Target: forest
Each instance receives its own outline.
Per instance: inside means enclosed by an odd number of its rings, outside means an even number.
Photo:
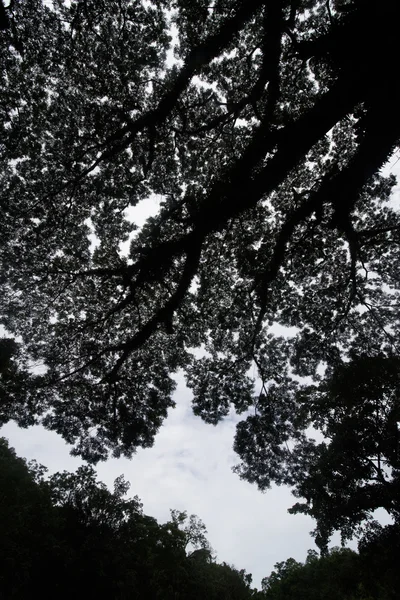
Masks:
[[[94,465],[113,457],[132,458],[138,449],[150,448],[174,405],[177,376],[185,379],[194,415],[214,427],[232,414],[240,416],[232,446],[238,457],[237,476],[265,491],[274,485],[290,486],[296,501],[289,511],[311,516],[315,523],[313,535],[322,558],[310,554],[305,563],[282,563],[258,593],[274,598],[302,597],[304,586],[331,569],[359,577],[349,598],[395,598],[397,581],[392,570],[382,584],[362,579],[376,572],[353,564],[392,564],[388,547],[398,548],[400,516],[400,386],[399,313],[400,225],[397,181],[387,165],[398,156],[400,141],[400,88],[396,82],[400,5],[397,0],[0,0],[0,425],[13,422],[24,428],[39,424],[60,435],[87,464],[81,472],[43,479],[45,473],[15,461],[33,496],[25,507],[55,520],[30,531],[44,546],[40,567],[24,544],[25,508],[21,507],[21,541],[10,550],[10,564],[26,565],[25,589],[8,592],[22,598],[50,555],[57,571],[65,564],[72,587],[81,564],[95,570],[98,589],[115,586],[107,597],[124,598],[134,587],[139,595],[177,598],[218,580],[232,594],[255,594],[246,575],[203,554],[202,571],[184,550],[185,517],[176,513],[165,527],[141,513],[139,500],[124,501],[125,483],[119,480],[113,493],[96,482]],[[119,507],[115,525],[106,520],[104,540],[95,552],[101,519],[96,512],[92,535],[74,486],[86,490],[84,503],[102,501]],[[125,565],[141,538],[136,527],[156,532],[136,567]],[[360,552],[327,550],[333,532],[340,532],[343,544],[358,536]],[[139,227],[134,215],[156,201],[159,209]],[[377,508],[386,511],[392,522],[385,529],[373,520]],[[77,539],[67,540],[69,530],[87,544],[87,557],[77,555]],[[182,574],[173,576],[163,559],[181,564]],[[115,574],[112,578],[106,564],[115,547]],[[197,597],[223,597],[216,587]],[[147,592],[139,581],[142,569],[154,573],[145,577]],[[174,547],[163,541],[168,530]],[[66,526],[70,508],[73,525]]]

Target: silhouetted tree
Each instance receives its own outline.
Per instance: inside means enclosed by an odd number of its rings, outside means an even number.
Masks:
[[[398,567],[400,560],[400,528],[399,524],[393,525],[388,525],[384,527],[375,522],[371,524],[368,530],[358,544],[363,575],[363,586],[366,591],[365,595],[382,600],[394,600],[399,596],[400,590],[400,575]]]
[[[334,530],[340,530],[343,540],[350,539],[373,514],[377,508],[384,508],[397,522],[400,518],[400,360],[397,356],[387,357],[380,355],[354,357],[348,362],[338,362],[335,368],[328,369],[321,383],[296,390],[292,385],[283,395],[272,386],[259,404],[257,416],[251,416],[239,424],[234,447],[244,461],[234,469],[244,478],[257,483],[261,490],[268,488],[273,483],[294,485],[294,495],[305,500],[291,508],[290,512],[308,514],[316,519],[317,525],[315,533],[317,543],[323,550]],[[312,438],[311,427],[323,434],[323,440],[318,443]]]
[[[0,598],[17,600],[30,597],[33,588],[41,591],[44,598],[49,589],[49,573],[54,563],[54,550],[57,546],[56,527],[56,516],[53,510],[49,494],[37,483],[43,472],[42,468],[34,463],[28,464],[22,459],[17,457],[4,438],[0,438]]]
[[[193,412],[214,425],[234,407],[240,413],[263,403],[248,370],[253,365],[264,387],[274,381],[274,394],[283,395],[295,375],[317,376],[320,363],[334,364],[339,352],[390,353],[396,350],[398,323],[395,295],[399,266],[399,219],[389,200],[394,180],[379,173],[397,146],[400,134],[399,91],[391,60],[397,53],[400,9],[397,0],[348,1],[304,0],[218,0],[134,2],[130,0],[21,1],[7,8],[9,25],[1,34],[2,89],[1,120],[1,321],[10,333],[20,336],[22,353],[29,365],[42,365],[41,375],[32,373],[13,410],[7,408],[1,419],[14,418],[22,424],[38,420],[76,445],[74,452],[95,461],[151,445],[172,401],[175,372],[183,368],[193,395]],[[128,211],[155,194],[161,199],[160,210],[138,233]],[[291,340],[276,335],[275,324],[297,327]],[[197,346],[208,351],[203,357],[191,351]],[[176,27],[176,38],[171,39],[171,23]]]
[[[330,600],[387,600],[397,598],[400,590],[398,576],[396,580],[388,578],[389,570],[384,563],[380,561],[378,548],[369,547],[371,564],[366,563],[365,556],[348,549],[333,549],[325,557],[318,557],[315,552],[310,551],[307,559],[304,564],[296,561],[291,558],[275,565],[275,570],[263,580],[263,596],[264,600]],[[371,572],[370,567],[375,562],[377,561]],[[385,551],[390,551],[387,545]],[[379,563],[383,570],[377,567]],[[399,539],[397,531],[397,545]],[[383,535],[380,541],[384,542]]]

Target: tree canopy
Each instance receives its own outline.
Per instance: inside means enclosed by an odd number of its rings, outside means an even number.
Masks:
[[[350,539],[372,518],[376,508],[384,508],[396,522],[400,521],[400,387],[400,358],[378,355],[373,357],[359,356],[328,370],[323,381],[317,385],[303,386],[292,395],[279,396],[271,388],[263,399],[260,417],[252,416],[238,425],[235,448],[244,461],[234,469],[243,477],[258,484],[261,489],[269,488],[271,482],[284,483],[294,486],[293,494],[306,502],[294,504],[289,512],[308,514],[316,519],[317,525],[315,532],[316,542],[324,550],[332,533],[337,530],[341,531],[343,541]],[[324,437],[319,443],[313,438],[310,427]]]
[[[174,375],[182,370],[193,395],[193,412],[208,423],[216,424],[233,409],[247,417],[239,426],[236,447],[244,463],[237,468],[242,476],[265,487],[272,482],[294,484],[314,516],[323,514],[326,496],[342,507],[345,492],[335,489],[335,475],[352,465],[358,505],[352,513],[355,520],[378,505],[387,507],[386,465],[398,482],[398,420],[397,395],[385,396],[374,418],[369,413],[379,394],[366,398],[366,407],[345,397],[332,407],[331,376],[356,357],[396,365],[398,333],[399,216],[390,196],[396,179],[381,172],[400,142],[399,88],[392,65],[397,54],[400,7],[397,0],[150,0],[11,1],[0,13],[1,104],[0,189],[1,323],[20,346],[10,349],[2,381],[1,423],[13,419],[23,426],[38,422],[62,435],[84,459],[95,461],[149,447],[173,403]],[[333,470],[328,466],[358,410],[361,418],[357,431],[359,454],[348,451]],[[138,229],[132,219],[132,209],[156,197],[160,200],[159,212]],[[330,473],[313,495],[313,509],[308,499],[314,468]],[[317,446],[306,434],[311,424],[333,441]],[[370,445],[362,438],[375,419],[381,429]],[[346,514],[325,525],[325,532],[348,526]],[[311,376],[317,389],[305,388],[299,379]],[[372,484],[381,491],[365,506]],[[287,453],[297,444],[295,459]],[[289,326],[290,337],[278,334]],[[352,405],[348,418],[343,403]]]

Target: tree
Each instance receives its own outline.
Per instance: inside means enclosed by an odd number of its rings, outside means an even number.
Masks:
[[[206,537],[207,531],[205,524],[197,516],[192,514],[188,517],[186,511],[171,510],[171,522],[182,532],[184,544],[186,549],[189,547],[191,551],[191,557],[196,551],[198,556],[211,557],[212,553],[212,550]]]
[[[379,600],[395,600],[398,596],[400,588],[400,577],[398,567],[400,556],[400,529],[399,524],[395,525],[390,525],[383,527],[375,522],[370,525],[366,533],[360,541],[358,545],[363,574],[363,579],[364,589],[367,590],[372,598],[379,598]]]
[[[289,512],[308,514],[316,519],[317,526],[314,532],[317,544],[324,550],[334,530],[341,530],[343,542],[350,539],[374,513],[377,508],[383,508],[397,521],[400,516],[400,429],[400,358],[377,355],[353,357],[349,362],[338,363],[335,368],[328,369],[323,380],[318,385],[304,386],[290,395],[266,397],[259,408],[260,414],[257,418],[251,416],[239,426],[234,446],[244,462],[235,469],[241,476],[257,483],[261,489],[267,489],[272,482],[294,485],[294,495],[306,501],[294,505]],[[318,443],[311,437],[316,430],[324,436]]]
[[[79,589],[82,595],[93,594],[101,598],[124,598],[169,597],[167,590],[172,579],[175,587],[180,584],[174,580],[174,573],[186,559],[182,534],[173,523],[160,524],[153,518],[143,514],[141,503],[137,497],[129,499],[124,498],[130,486],[121,475],[115,480],[113,492],[109,490],[104,483],[97,481],[97,476],[92,466],[79,467],[76,473],[56,473],[43,483],[50,491],[53,504],[58,510],[60,525],[59,537],[63,540],[64,556],[59,575],[61,581],[67,581],[62,592],[66,598],[71,596],[73,590]]]
[[[44,597],[51,597],[46,595],[48,589],[49,573],[54,564],[54,550],[57,545],[54,535],[56,520],[48,493],[36,483],[43,474],[43,469],[34,463],[27,464],[23,459],[17,457],[13,449],[8,446],[7,440],[0,438],[0,550],[1,557],[0,568],[0,597],[4,598],[17,599],[30,596],[33,588],[40,589]]]
[[[36,401],[36,394],[31,385],[31,377],[29,369],[29,362],[21,349],[20,345],[12,338],[0,337],[0,344],[0,426],[12,419],[16,420],[20,425],[26,427],[35,423],[35,415],[40,415],[40,407]],[[38,382],[40,378],[38,375],[35,380]]]
[[[364,594],[362,587],[362,573],[358,553],[347,549],[333,549],[327,556],[319,558],[314,551],[309,551],[307,559],[303,564],[291,558],[275,565],[275,569],[269,577],[264,578],[262,583],[265,600],[317,600],[321,598],[328,600],[368,600],[368,596]]]
[[[250,587],[252,577],[243,570],[237,570],[236,568],[225,563],[219,564],[215,562],[209,563],[199,560],[191,560],[188,571],[191,588],[191,591],[188,597],[194,600],[200,600],[206,597],[214,600],[249,600],[257,592]]]
[[[398,568],[400,541],[398,526],[381,527],[374,522],[360,542],[358,553],[347,548],[333,548],[324,556],[318,556],[315,551],[309,551],[306,561],[302,563],[290,558],[275,565],[274,571],[262,580],[262,600],[318,600],[322,598],[329,600],[393,600],[398,597],[400,586]]]
[[[75,445],[74,452],[93,462],[150,446],[173,401],[174,375],[181,368],[193,393],[193,412],[214,425],[234,407],[237,412],[258,411],[267,395],[290,396],[297,375],[317,377],[320,363],[334,364],[340,353],[394,353],[399,330],[395,293],[399,269],[399,218],[389,199],[395,180],[379,172],[398,145],[400,132],[399,91],[391,58],[397,54],[399,9],[397,0],[220,0],[172,1],[22,0],[7,8],[8,26],[1,34],[2,88],[1,123],[1,322],[11,335],[21,336],[21,351],[28,364],[42,364],[42,373],[32,372],[19,400],[22,410],[6,412],[1,418],[42,423]],[[161,198],[160,211],[138,231],[129,218],[129,210],[154,194]],[[275,324],[297,328],[291,341],[277,336]],[[253,366],[263,387],[260,395],[250,375]],[[256,437],[261,421],[256,418],[250,424]],[[273,430],[280,446],[280,424]],[[178,38],[170,39],[172,22]]]

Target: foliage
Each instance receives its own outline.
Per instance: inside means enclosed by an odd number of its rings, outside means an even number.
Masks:
[[[398,276],[398,214],[388,202],[395,179],[378,174],[399,140],[398,88],[390,66],[397,49],[398,1],[238,0],[184,2],[168,0],[55,1],[23,0],[8,4],[1,39],[2,85],[1,124],[1,320],[9,333],[20,337],[20,352],[29,367],[42,364],[41,372],[24,371],[29,380],[1,413],[3,422],[12,417],[23,426],[38,421],[76,445],[74,452],[94,462],[115,454],[131,455],[138,446],[149,446],[173,402],[174,374],[182,368],[193,391],[193,411],[214,425],[233,407],[241,414],[261,402],[248,371],[254,365],[264,386],[274,380],[273,394],[281,397],[295,374],[317,377],[320,361],[331,364],[340,352],[388,353],[396,348],[398,324],[394,292]],[[160,198],[160,212],[137,231],[131,209]],[[297,327],[291,342],[276,335],[276,324]],[[255,419],[247,424],[257,431],[261,422]],[[177,39],[171,39],[171,22]]]
[[[318,557],[314,551],[309,551],[307,559],[303,564],[291,558],[275,565],[275,569],[269,577],[264,578],[262,584],[265,600],[341,600],[387,600],[397,598],[400,588],[400,583],[398,575],[398,567],[399,529],[391,531],[389,537],[385,531],[375,532],[375,541],[365,539],[358,553],[349,549],[333,549],[323,557]]]
[[[17,341],[1,340],[1,423],[13,418],[21,427],[40,422],[75,446],[73,452],[92,462],[149,447],[173,403],[174,375],[181,369],[193,394],[193,412],[215,425],[233,409],[248,417],[239,424],[235,446],[243,462],[236,470],[265,489],[271,482],[289,483],[306,503],[293,507],[317,518],[317,540],[322,548],[333,529],[340,529],[346,539],[378,505],[398,516],[398,405],[397,401],[398,337],[399,214],[390,197],[396,180],[380,171],[398,147],[400,135],[399,89],[391,64],[397,52],[400,6],[397,0],[195,0],[71,0],[23,0],[0,5],[1,118],[0,169],[0,322]],[[159,210],[140,230],[135,223],[136,209],[159,200]],[[309,425],[327,438],[319,444],[308,437]],[[311,388],[300,382],[304,376],[313,379]],[[343,393],[348,384],[354,396]]]
[[[57,548],[57,540],[54,534],[56,523],[49,496],[35,481],[44,471],[35,464],[27,465],[23,459],[17,457],[13,449],[9,448],[5,438],[0,438],[0,553],[1,557],[0,576],[0,598],[15,599],[31,597],[32,586],[40,590],[53,564],[54,549]]]
[[[16,420],[20,425],[26,427],[35,423],[35,418],[34,414],[40,414],[40,409],[37,403],[32,396],[36,396],[36,392],[31,387],[31,377],[29,371],[28,361],[21,349],[20,345],[12,338],[0,337],[0,425],[5,423],[12,419]]]
[[[372,598],[379,598],[379,600],[394,600],[398,597],[400,589],[400,575],[398,567],[400,560],[400,525],[390,525],[383,527],[375,522],[370,525],[367,532],[361,540],[359,544],[359,550],[364,576],[364,586]]]
[[[345,600],[352,600],[358,597],[357,592],[360,582],[360,571],[358,563],[358,555],[353,551],[346,549],[334,549],[325,557],[321,559],[314,552],[310,551],[304,564],[298,562],[291,558],[281,563],[277,563],[271,575],[263,580],[263,588],[267,600],[312,600],[322,598],[329,600],[335,600],[339,598]]]
[[[33,597],[68,599],[72,596],[110,599],[201,600],[320,600],[394,600],[398,598],[400,587],[398,564],[400,556],[400,525],[381,526],[372,522],[359,544],[359,553],[346,549],[333,549],[320,558],[315,551],[309,551],[305,564],[291,558],[275,565],[275,570],[262,581],[262,591],[251,588],[252,576],[225,563],[218,563],[211,555],[203,523],[193,515],[189,518],[184,512],[172,511],[171,520],[163,524],[144,514],[139,499],[125,497],[129,487],[122,476],[117,478],[112,491],[98,481],[92,466],[79,468],[76,473],[56,473],[48,478],[44,467],[17,457],[5,439],[0,438],[0,540],[2,560],[0,564],[0,597],[15,599]]]
[[[257,430],[253,425],[251,416],[239,426],[234,446],[245,462],[235,468],[242,477],[257,482],[261,489],[265,489],[273,482],[294,485],[294,495],[306,501],[295,505],[289,512],[310,514],[317,522],[315,533],[317,544],[324,550],[333,531],[340,530],[344,541],[357,533],[365,521],[372,518],[375,509],[382,507],[397,521],[400,517],[400,430],[400,358],[377,355],[354,357],[348,362],[338,362],[335,368],[328,368],[323,380],[318,384],[291,391],[280,397],[271,389],[259,408]],[[309,436],[317,431],[324,435],[319,443]]]

